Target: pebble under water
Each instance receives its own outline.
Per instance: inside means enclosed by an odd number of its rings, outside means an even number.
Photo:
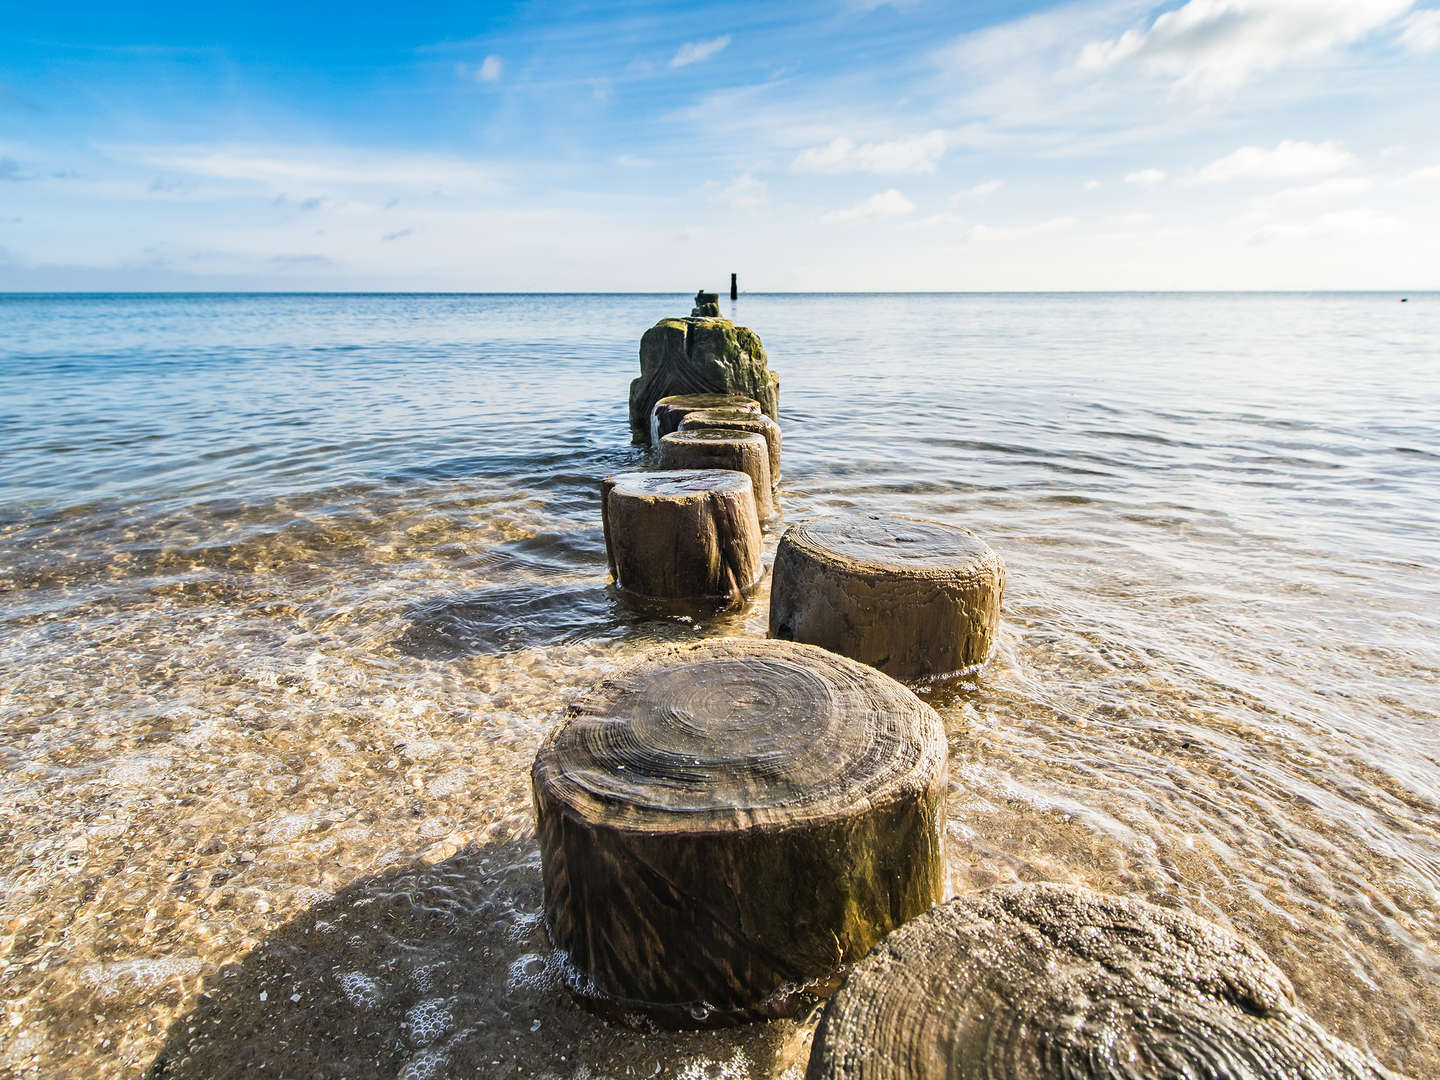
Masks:
[[[624,612],[607,588],[598,480],[645,463],[629,442],[625,400],[643,330],[691,303],[676,296],[0,296],[0,907],[0,1077],[291,1077],[798,1078],[816,1017],[700,1033],[636,1032],[607,1024],[574,1005],[546,943],[528,776],[536,749],[569,700],[614,666],[657,643],[765,634],[768,584],[742,613],[650,620]],[[1068,882],[1190,911],[1256,941],[1294,984],[1299,1003],[1331,1032],[1413,1077],[1440,1075],[1440,433],[1440,296],[1039,294],[1007,295],[746,296],[721,310],[758,332],[780,377],[785,476],[767,559],[786,523],[847,509],[933,518],[973,529],[1006,559],[1008,583],[997,654],[976,678],[921,689],[945,721],[950,750],[947,896],[1007,882]]]

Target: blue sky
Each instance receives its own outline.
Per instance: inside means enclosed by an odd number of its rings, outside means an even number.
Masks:
[[[1074,3],[944,2],[525,4],[355,6],[257,1],[247,6],[4,5],[0,16],[0,289],[199,289],[682,290],[723,284],[734,269],[748,289],[977,289],[1440,288],[1440,9],[1410,0],[1082,0]]]

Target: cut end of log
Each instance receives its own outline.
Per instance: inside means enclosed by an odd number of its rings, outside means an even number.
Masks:
[[[606,678],[570,709],[569,718],[542,746],[532,772],[550,936],[577,972],[571,986],[588,1005],[612,1016],[634,1011],[671,1026],[702,1026],[788,1014],[831,987],[841,968],[859,957],[889,930],[938,901],[943,887],[940,829],[946,785],[946,745],[939,717],[913,694],[871,669],[809,646],[769,641],[719,639],[658,650]]]
[[[729,469],[747,474],[753,481],[757,513],[762,521],[770,519],[775,512],[770,466],[770,447],[764,435],[742,430],[715,428],[695,428],[666,434],[659,441],[659,464],[662,469],[677,468],[692,468]]]
[[[752,415],[764,415],[761,404],[756,400],[747,396],[709,393],[697,393],[665,396],[656,402],[651,412],[650,433],[652,446],[657,446],[663,436],[679,429],[682,422],[691,413],[707,409],[720,408],[739,411]]]
[[[998,555],[974,533],[960,526],[894,516],[838,515],[791,527],[781,539],[773,574],[769,627],[772,638],[810,642],[866,663],[902,680],[930,680],[972,673],[985,663],[993,650],[1005,583],[1005,565]]]
[[[1144,1077],[1223,1077],[1232,1080],[1376,1080],[1390,1075],[1373,1059],[1324,1032],[1296,1003],[1289,982],[1258,948],[1193,915],[1075,887],[1032,885],[987,890],[937,907],[892,934],[852,971],[827,1007],[814,1042],[806,1080],[1133,1080]]]

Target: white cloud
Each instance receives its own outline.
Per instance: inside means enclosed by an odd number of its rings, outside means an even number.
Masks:
[[[890,173],[911,174],[935,172],[938,161],[948,148],[948,138],[942,130],[934,130],[924,134],[885,142],[856,144],[848,138],[836,138],[825,146],[806,149],[795,159],[793,166],[797,171],[829,173],[864,172],[880,174]]]
[[[476,72],[476,80],[483,82],[495,82],[499,80],[503,72],[503,59],[497,55],[487,55]]]
[[[1283,140],[1273,150],[1255,146],[1243,147],[1203,168],[1196,176],[1196,181],[1203,183],[1224,182],[1239,179],[1285,179],[1324,175],[1348,168],[1355,164],[1355,157],[1334,142],[1316,144],[1303,141]]]
[[[957,225],[963,222],[964,218],[960,215],[949,212],[941,212],[921,219],[905,222],[901,227],[908,231],[921,231],[941,227]]]
[[[1283,189],[1275,195],[1276,199],[1292,202],[1323,202],[1369,192],[1375,187],[1374,182],[1366,177],[1348,177],[1344,178],[1334,178],[1314,184]]]
[[[1256,74],[1325,54],[1356,41],[1401,17],[1412,8],[1415,0],[1190,0],[1176,9],[1158,15],[1147,29],[1128,29],[1117,38],[1090,42],[1082,48],[1077,65],[1082,71],[1103,72],[1127,67],[1204,92],[1237,88]]]
[[[1440,182],[1440,164],[1436,164],[1413,171],[1402,178],[1400,183],[1433,183]]]
[[[1077,218],[1065,216],[1045,220],[1031,225],[1015,226],[1003,226],[975,225],[968,231],[967,238],[972,241],[1007,239],[1064,232],[1074,228],[1079,223]]]
[[[915,204],[894,188],[879,193],[846,210],[834,211],[823,215],[821,219],[822,223],[829,224],[900,217],[911,213],[915,210]]]
[[[727,34],[716,38],[698,42],[688,42],[682,45],[668,64],[672,69],[682,67],[706,60],[723,50],[731,43],[731,36]]]
[[[493,192],[500,187],[492,170],[461,159],[432,154],[385,153],[308,148],[249,146],[199,146],[168,148],[105,147],[115,158],[135,160],[167,171],[277,189],[296,184],[399,188],[426,192]]]
[[[975,185],[952,196],[950,201],[954,204],[963,200],[978,199],[984,199],[998,190],[1003,186],[1003,180],[993,179]]]
[[[1162,183],[1166,178],[1166,173],[1158,169],[1151,168],[1128,173],[1124,178],[1124,183],[1143,186],[1153,186]]]
[[[1268,224],[1257,230],[1251,238],[1251,243],[1262,244],[1278,241],[1288,241],[1352,236],[1373,237],[1377,235],[1399,233],[1405,226],[1399,218],[1366,207],[1330,212],[1305,221]]]
[[[1402,44],[1412,51],[1421,54],[1428,53],[1440,48],[1440,10],[1431,9],[1416,11],[1405,21],[1401,39]]]
[[[746,172],[715,193],[714,198],[739,208],[751,208],[761,205],[767,201],[768,193],[766,184]]]
[[[1086,181],[1082,188],[1087,191],[1092,191],[1098,189],[1102,186],[1100,181],[1093,179]]]

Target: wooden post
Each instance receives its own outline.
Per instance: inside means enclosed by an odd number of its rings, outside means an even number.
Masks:
[[[738,300],[738,281],[737,274],[732,272],[730,290],[730,297],[732,301]]]
[[[722,408],[697,410],[687,414],[681,422],[678,430],[685,431],[700,428],[713,428],[749,431],[765,436],[769,450],[770,464],[770,476],[772,487],[778,488],[781,476],[781,463],[782,441],[779,425],[761,413],[753,413],[747,409]]]
[[[990,657],[998,624],[1005,579],[1005,566],[999,555],[968,529],[943,523],[899,517],[857,514],[825,517],[790,528],[780,542],[773,570],[769,624],[770,637],[812,643],[875,666],[897,679],[908,680],[963,674],[980,666]]]
[[[793,1014],[833,988],[841,968],[864,955],[889,930],[931,907],[943,894],[942,824],[948,783],[946,738],[938,715],[908,690],[874,670],[810,646],[756,639],[715,639],[659,649],[604,677],[542,745],[531,772],[548,928],[552,943],[570,963],[570,988],[589,1008],[636,1025],[647,1018],[679,1027],[712,1026]]]
[[[652,601],[691,601],[738,604],[757,587],[763,575],[762,541],[752,482],[742,473],[722,470],[675,470],[616,474],[605,479],[602,488],[602,523],[610,568],[621,596],[642,606]]]
[[[659,465],[661,469],[710,469],[733,470],[747,474],[753,480],[756,509],[761,521],[767,521],[775,514],[775,505],[769,463],[769,445],[763,435],[746,431],[715,428],[700,428],[673,432],[662,437],[659,444]]]
[[[1073,887],[1046,884],[1002,887],[958,898],[906,924],[856,966],[827,1007],[813,1042],[806,1080],[942,1080],[983,1077],[993,1080],[1107,1080],[1196,1077],[1260,1080],[1380,1080],[1393,1075],[1370,1056],[1330,1035],[1302,1010],[1286,977],[1257,947],[1194,915]]]

